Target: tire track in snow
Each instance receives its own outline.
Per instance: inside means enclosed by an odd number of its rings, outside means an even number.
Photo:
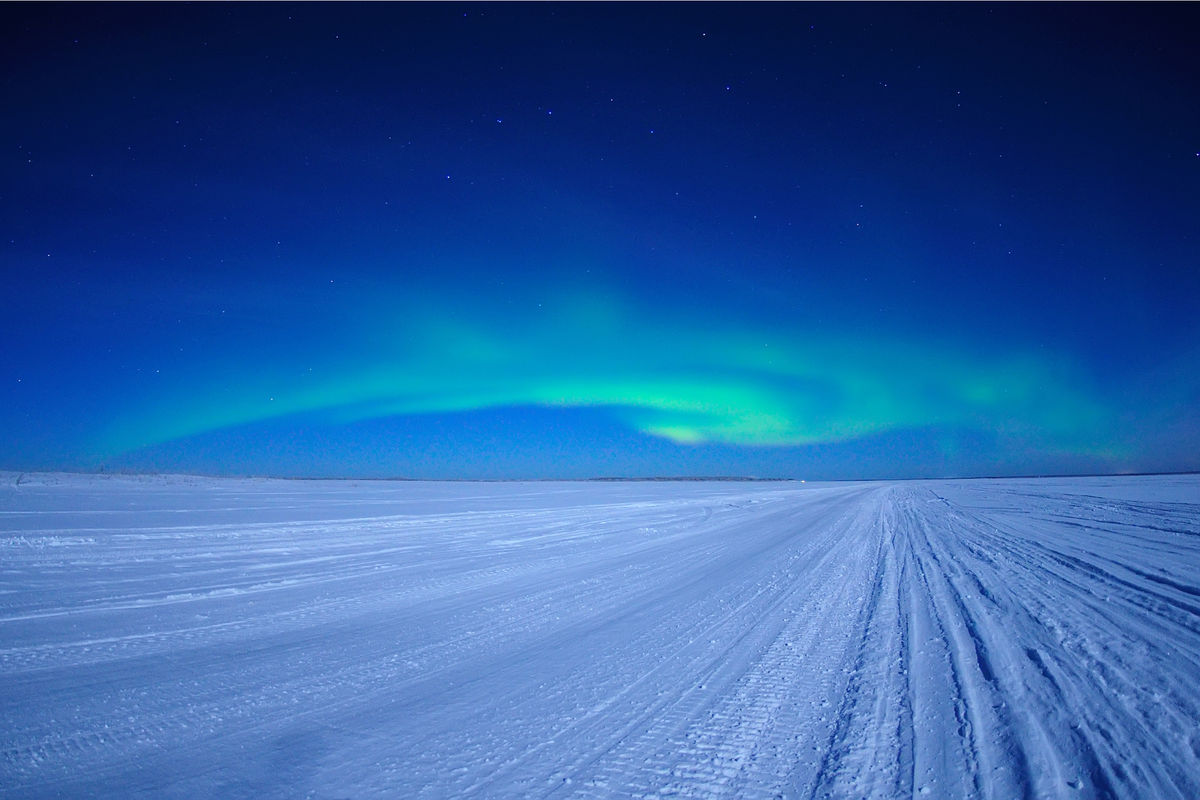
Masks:
[[[558,768],[550,793],[572,790],[584,781],[583,796],[597,789],[601,794],[614,791],[631,760],[662,746],[664,741],[701,720],[724,693],[748,671],[785,622],[779,612],[795,592],[795,575],[780,583],[777,568],[772,568],[772,576],[762,582],[748,583],[749,597],[735,606],[722,605],[716,618],[702,618],[674,637],[678,647],[667,640],[662,643],[674,654],[590,711],[565,730],[556,731],[554,742],[561,748],[589,754],[574,764]],[[807,573],[816,572],[829,560],[837,531],[823,530],[815,537],[803,532],[778,536],[755,552],[751,567],[778,564],[790,552],[788,566],[796,565]],[[604,713],[643,684],[659,683],[654,702],[608,736],[589,735],[591,729],[612,727]],[[499,776],[517,771],[546,749],[546,742],[505,765],[505,769],[468,788],[467,792],[477,792],[494,785]],[[673,767],[663,763],[642,773],[662,779]],[[610,762],[600,776],[584,777],[587,769],[603,760]],[[615,790],[622,795],[650,791],[645,785]],[[673,746],[665,750],[669,760],[676,751]],[[785,508],[784,518],[792,516]]]
[[[714,681],[711,674],[704,678],[705,702],[685,712],[681,709],[646,729],[634,743],[625,743],[624,753],[593,786],[620,796],[736,796],[761,785],[783,784],[804,766],[797,763],[796,753],[816,750],[815,743],[797,723],[797,712],[821,713],[831,707],[830,699],[839,683],[837,665],[844,659],[848,643],[840,626],[830,625],[855,609],[862,584],[871,576],[866,559],[854,559],[846,552],[861,544],[863,504],[857,500],[855,508],[820,533],[814,544],[793,554],[796,571],[791,570],[776,602],[745,625],[748,632],[729,644],[720,656],[726,663],[724,681]],[[637,771],[627,769],[638,753],[653,753]],[[752,633],[758,643],[750,648],[744,644]]]
[[[478,797],[907,797],[1192,798],[1200,795],[1200,634],[1195,610],[1200,568],[1200,477],[923,482],[891,485],[675,484],[364,484],[264,481],[42,479],[34,476],[0,499],[0,676],[0,785],[5,796]]]
[[[1154,592],[1127,582],[1099,589],[1102,578],[1086,563],[1104,557],[1094,551],[1095,540],[1075,535],[1076,526],[1030,526],[1024,513],[1016,524],[996,507],[978,511],[950,502],[951,518],[937,529],[941,550],[952,550],[974,590],[979,615],[994,617],[987,630],[993,647],[1003,652],[1000,688],[1014,714],[1013,727],[1041,762],[1034,771],[1039,797],[1189,796],[1197,774],[1168,756],[1131,758],[1128,752],[1170,753],[1187,741],[1195,721],[1181,722],[1195,711],[1195,697],[1161,688],[1148,690],[1146,683],[1180,687],[1178,661],[1162,651],[1157,636],[1141,629],[1148,622],[1168,635],[1167,642],[1196,645],[1196,635],[1161,615],[1161,606],[1146,601]],[[1080,558],[1060,559],[1058,549],[1076,549]],[[977,490],[959,494],[964,500],[986,494]],[[1130,662],[1141,662],[1141,669],[1130,669]],[[1142,708],[1130,708],[1129,697]]]

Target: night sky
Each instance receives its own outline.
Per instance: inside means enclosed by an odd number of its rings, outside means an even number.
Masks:
[[[246,474],[492,478],[684,475],[791,476],[812,479],[1194,470],[1200,467],[1200,68],[1194,51],[1199,5],[443,4],[0,5],[0,170],[0,468],[189,471]]]

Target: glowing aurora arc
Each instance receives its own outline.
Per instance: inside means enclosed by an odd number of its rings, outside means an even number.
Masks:
[[[868,340],[730,325],[689,323],[636,314],[619,303],[578,296],[553,304],[557,310],[514,320],[513,315],[453,314],[410,307],[373,325],[367,337],[372,347],[346,347],[351,354],[309,369],[244,364],[196,371],[109,428],[101,448],[120,453],[217,429],[299,414],[317,414],[335,424],[394,415],[437,414],[491,408],[526,406],[603,408],[635,430],[686,445],[709,443],[750,446],[783,446],[844,441],[885,431],[930,426],[962,426],[1015,432],[1032,431],[1077,448],[1101,422],[1105,412],[1076,387],[1079,381],[1064,364],[1020,354],[981,357],[946,346],[888,338]]]

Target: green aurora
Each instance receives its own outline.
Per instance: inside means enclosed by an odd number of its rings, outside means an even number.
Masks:
[[[759,326],[724,315],[695,313],[687,319],[652,313],[609,290],[546,293],[488,309],[478,298],[468,306],[443,289],[439,297],[364,303],[357,321],[330,335],[343,347],[298,359],[271,359],[274,370],[259,369],[262,360],[242,364],[229,352],[216,364],[189,366],[178,381],[140,399],[105,434],[97,449],[113,455],[216,430],[303,414],[339,424],[394,415],[418,415],[525,406],[603,409],[632,430],[685,445],[716,443],[739,446],[774,447],[843,442],[895,430],[927,428],[986,430],[1010,436],[1034,436],[1065,452],[1105,454],[1102,432],[1109,415],[1069,360],[1039,352],[982,352],[961,344],[873,334],[869,338],[777,324]]]

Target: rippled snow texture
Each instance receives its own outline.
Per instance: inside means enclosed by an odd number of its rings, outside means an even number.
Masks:
[[[457,483],[247,480],[29,475],[0,474],[0,793],[5,797],[341,798],[546,797],[1200,797],[1200,476],[869,483]]]

